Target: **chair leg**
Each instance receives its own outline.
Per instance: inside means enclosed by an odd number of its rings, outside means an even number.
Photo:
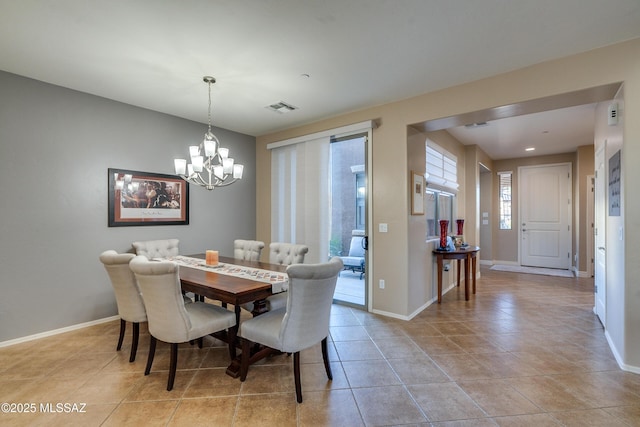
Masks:
[[[135,322],[133,324],[133,331],[131,349],[130,357],[129,362],[131,363],[135,361],[137,350],[139,339],[139,323]]]
[[[321,342],[321,346],[324,364],[328,379],[332,381],[332,373],[330,365],[328,356],[327,341],[327,337],[325,337]]]
[[[170,369],[167,387],[167,391],[171,391],[173,387],[177,368],[178,347],[178,343],[171,343]]]
[[[121,318],[120,325],[120,331],[119,338],[117,346],[117,351],[120,351],[121,349],[125,333],[126,327],[126,321],[122,319]]]
[[[144,375],[149,375],[152,365],[155,353],[156,345],[157,341],[155,337],[152,335],[150,337],[150,344],[148,358],[146,367]]]
[[[294,376],[297,402],[302,403],[301,379],[300,376],[300,352],[294,352]]]
[[[240,377],[241,383],[245,381],[248,372],[250,353],[251,341],[247,340],[243,338],[242,341],[242,349],[240,369]]]
[[[228,344],[230,359],[233,360],[236,358],[236,349],[237,333],[238,329],[237,325],[233,325],[235,326],[230,327],[227,332]]]

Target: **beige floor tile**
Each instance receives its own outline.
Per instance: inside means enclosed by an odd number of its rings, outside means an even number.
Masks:
[[[430,421],[441,421],[476,418],[486,417],[487,415],[456,383],[451,382],[447,383],[438,383],[414,385],[406,386],[409,392],[420,406]]]
[[[384,357],[375,344],[370,340],[366,341],[353,341],[335,342],[336,351],[340,360],[345,361],[367,360],[376,359],[383,359]]]
[[[493,420],[501,427],[558,427],[563,425],[556,419],[547,413],[542,414],[522,415],[496,418]]]
[[[350,385],[352,388],[385,386],[400,384],[399,379],[386,360],[369,360],[365,361],[353,361],[343,362],[343,368]]]
[[[353,389],[353,393],[360,412],[366,425],[371,426],[412,424],[423,423],[428,421],[423,413],[420,409],[413,401],[407,391],[401,386],[387,386],[385,387],[361,388]]]
[[[157,402],[153,401],[149,402],[128,402],[120,404],[107,419],[102,425],[105,427],[126,427],[128,426],[137,427],[142,425],[147,426],[166,426],[170,420],[180,400],[170,400]]]
[[[136,386],[144,377],[143,373],[124,373],[116,372],[105,374],[103,370],[101,373],[95,375],[94,378],[87,380],[85,383],[70,394],[69,400],[76,402],[84,402],[92,404],[120,403]],[[52,395],[49,401],[55,397]]]
[[[231,396],[229,397],[203,398],[189,399],[182,399],[179,404],[168,425],[170,427],[220,426],[232,426],[235,413],[238,401],[238,396]]]
[[[492,417],[512,415],[532,414],[541,412],[543,411],[510,386],[506,380],[479,380],[475,381],[465,381],[457,383],[475,402],[485,413]]]
[[[406,358],[412,358],[424,355],[423,350],[416,345],[410,338],[402,336],[398,336],[396,337],[388,337],[378,338],[374,341],[385,358],[389,359]]]
[[[493,378],[495,374],[493,371],[480,363],[471,355],[464,353],[462,354],[442,354],[432,355],[431,357],[434,361],[447,375],[455,380],[468,380]]]
[[[241,383],[238,378],[233,378],[226,374],[226,368],[215,368],[213,369],[200,369],[195,372],[183,395],[184,398],[218,397],[236,395],[240,394]]]
[[[343,341],[359,341],[366,340],[370,339],[366,329],[360,325],[354,326],[334,326],[330,327],[330,331],[331,337],[334,342]]]
[[[545,376],[538,376],[534,377],[525,377],[509,379],[507,380],[509,384],[533,403],[539,407],[544,411],[550,412],[557,411],[565,411],[579,409],[586,409],[590,408],[589,404],[574,395],[551,377]]]
[[[442,336],[421,336],[419,337],[414,337],[413,340],[424,352],[430,356],[445,354],[448,355],[465,353],[465,351],[448,337]]]
[[[299,425],[306,426],[343,426],[356,427],[365,425],[363,421],[351,390],[341,390],[317,391],[307,392],[303,385],[303,404],[299,406]]]
[[[319,391],[341,389],[348,389],[349,385],[341,363],[337,362],[330,362],[330,365],[333,379],[329,380],[323,363],[307,364],[301,364],[301,385],[303,391]]]
[[[570,427],[598,427],[602,426],[613,427],[628,427],[628,424],[619,418],[612,414],[600,409],[591,409],[593,410],[572,411],[560,412],[550,414],[561,422],[563,426]]]
[[[404,384],[416,384],[439,383],[452,381],[427,355],[422,355],[406,359],[391,359],[388,361],[392,368]]]
[[[234,420],[233,427],[258,426],[276,426],[281,427],[296,426],[298,422],[297,417],[297,404],[294,391],[293,393],[253,395],[240,396],[237,407],[237,411]]]
[[[615,407],[603,408],[604,411],[610,414],[632,426],[640,426],[640,406],[617,406]]]
[[[293,368],[292,363],[285,365],[250,366],[248,372],[246,379],[242,384],[240,392],[242,395],[253,394],[282,393],[289,393],[295,391]],[[239,379],[235,380],[240,383]]]

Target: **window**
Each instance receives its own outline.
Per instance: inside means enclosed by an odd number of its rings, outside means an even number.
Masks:
[[[449,220],[449,226],[448,233],[452,233],[455,214],[455,199],[458,186],[457,181],[457,158],[431,141],[427,139],[426,150],[426,175],[427,183],[425,195],[426,203],[427,237],[439,236],[440,232],[439,220]]]
[[[498,172],[499,180],[499,229],[508,230],[512,229],[512,203],[512,172]]]

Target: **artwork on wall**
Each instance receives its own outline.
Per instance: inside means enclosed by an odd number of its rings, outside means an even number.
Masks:
[[[189,184],[181,178],[172,175],[108,168],[108,227],[129,226],[164,225],[189,225]]]
[[[608,186],[609,192],[608,196],[609,204],[609,216],[620,216],[620,193],[621,189],[620,185],[621,159],[621,153],[619,149],[609,160],[609,177]]]
[[[424,215],[424,180],[423,176],[412,171],[411,174],[411,190],[412,194],[411,199],[411,215]]]

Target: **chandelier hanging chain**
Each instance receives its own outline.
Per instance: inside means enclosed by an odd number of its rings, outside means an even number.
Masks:
[[[207,136],[212,135],[211,126],[212,128],[211,119],[211,104],[212,106],[211,99],[211,84],[215,82],[215,78],[206,76],[202,79],[208,83],[208,129]]]
[[[215,78],[206,75],[202,80],[208,84],[208,130],[202,143],[198,146],[189,146],[191,163],[187,164],[187,160],[183,159],[175,159],[174,161],[176,174],[188,182],[212,190],[217,187],[221,187],[229,185],[242,178],[243,172],[243,165],[235,163],[233,158],[229,158],[229,150],[220,146],[218,139],[211,131],[211,84],[216,82]],[[206,170],[206,174],[202,173]]]

